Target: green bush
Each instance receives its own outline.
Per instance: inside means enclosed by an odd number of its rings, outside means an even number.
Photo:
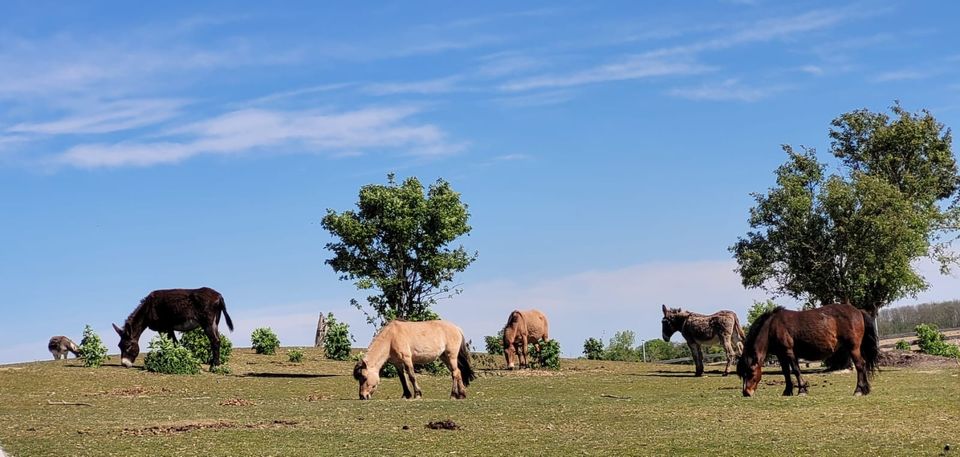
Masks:
[[[634,346],[635,342],[635,332],[628,330],[616,332],[610,340],[604,354],[605,360],[620,361],[640,361],[640,356],[637,350]]]
[[[909,351],[910,349],[910,345],[906,340],[900,339],[902,340],[897,341],[895,345],[896,350]]]
[[[300,363],[303,361],[304,353],[301,349],[292,349],[287,351],[288,357],[289,362],[294,363]]]
[[[323,341],[326,357],[330,359],[343,361],[349,359],[353,339],[349,331],[349,325],[344,322],[338,322],[332,313],[328,313],[327,318],[327,332]]]
[[[180,340],[180,344],[190,350],[198,360],[205,364],[211,364],[212,360],[212,351],[209,339],[202,329],[198,328],[182,334]],[[229,361],[232,351],[232,341],[220,332],[220,361],[215,365],[224,365]]]
[[[196,374],[200,372],[201,361],[195,357],[193,353],[186,347],[174,344],[173,341],[163,334],[158,334],[149,342],[149,347],[150,351],[145,358],[144,364],[146,369],[151,372],[167,374]]]
[[[211,373],[223,375],[228,375],[232,373],[232,371],[228,365],[217,365],[212,368]]]
[[[591,337],[584,341],[583,350],[583,354],[590,360],[602,360],[604,355],[604,348],[603,344],[600,340]]]
[[[540,343],[540,350],[538,353],[532,343],[528,347],[528,355],[531,368],[543,368],[556,370],[560,369],[560,348],[559,343],[554,339]]]
[[[935,324],[920,324],[915,327],[919,341],[918,342],[921,351],[928,354],[949,357],[960,357],[960,347],[949,343],[944,340],[944,336]]]
[[[488,354],[495,355],[504,355],[503,338],[503,329],[495,336],[484,336],[485,341],[486,351]]]
[[[83,334],[81,343],[78,349],[79,355],[83,360],[84,366],[91,367],[100,367],[107,359],[107,349],[97,333],[88,325],[86,325]]]
[[[252,346],[256,353],[260,354],[269,355],[275,354],[277,349],[280,345],[280,342],[277,336],[268,326],[264,328],[258,328],[253,331],[251,337]]]

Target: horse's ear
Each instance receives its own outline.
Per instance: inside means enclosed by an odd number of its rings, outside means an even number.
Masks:
[[[666,304],[662,304],[662,310],[664,315],[666,316],[668,313],[668,311],[665,305]]]
[[[117,334],[122,337],[124,334],[122,330],[114,324],[112,324],[113,327]]]

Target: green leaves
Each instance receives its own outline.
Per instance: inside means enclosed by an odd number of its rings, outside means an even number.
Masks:
[[[251,335],[251,341],[252,347],[257,354],[271,355],[275,354],[280,345],[279,337],[268,327],[262,327],[254,330]]]
[[[78,350],[79,355],[83,360],[84,367],[100,367],[107,359],[107,349],[98,334],[88,324],[84,328],[82,340]]]
[[[327,318],[327,332],[323,343],[326,357],[335,360],[348,360],[350,356],[351,345],[353,339],[349,332],[349,325],[344,322],[338,322],[332,313],[328,313]]]
[[[458,293],[447,284],[457,273],[464,271],[476,258],[476,254],[470,254],[461,246],[450,250],[448,245],[472,229],[468,224],[469,214],[458,193],[444,180],[438,180],[425,191],[419,180],[412,177],[398,185],[391,173],[387,185],[373,184],[360,188],[356,210],[337,212],[329,209],[321,224],[338,240],[325,245],[334,255],[326,261],[340,276],[341,280],[352,280],[358,289],[377,292],[367,297],[367,304],[373,311],[367,314],[368,322],[385,322],[391,319],[425,320],[430,317],[429,309],[441,295]],[[362,310],[364,306],[352,299],[351,304]]]
[[[941,208],[940,201],[956,195],[960,179],[950,146],[950,133],[926,111],[913,115],[896,105],[892,108],[895,118],[860,110],[842,115],[833,121],[830,133],[833,153],[844,167],[840,173],[825,175],[826,166],[818,160],[814,149],[793,150],[790,146],[782,146],[789,159],[776,170],[776,185],[765,194],[753,194],[756,204],[750,211],[750,231],[730,249],[737,261],[744,286],[763,289],[813,303],[824,303],[849,301],[873,313],[886,304],[925,289],[928,285],[911,264],[913,260],[926,256],[936,257],[944,271],[958,260],[949,249],[950,237],[945,235],[960,226],[955,202]]]

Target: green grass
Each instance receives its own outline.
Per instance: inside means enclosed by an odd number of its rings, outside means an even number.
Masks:
[[[854,374],[809,374],[810,396],[782,397],[779,370],[766,372],[756,398],[741,398],[739,379],[710,372],[703,378],[688,377],[693,367],[564,359],[561,372],[509,372],[486,369],[468,389],[468,400],[449,400],[450,378],[421,375],[424,399],[402,401],[399,380],[386,378],[370,402],[357,401],[357,383],[351,377],[352,363],[324,361],[321,350],[306,349],[303,363],[288,363],[284,351],[269,357],[242,348],[234,351],[231,375],[171,376],[121,368],[115,355],[100,369],[83,368],[75,359],[0,367],[0,445],[13,456],[54,455],[308,456],[337,455],[938,455],[946,444],[960,446],[960,368],[924,370],[886,369],[874,379],[872,395],[854,398]],[[454,431],[426,429],[428,421],[453,419],[462,429]],[[49,402],[82,402],[93,406],[62,405]]]

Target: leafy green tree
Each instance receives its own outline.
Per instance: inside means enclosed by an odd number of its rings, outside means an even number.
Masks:
[[[273,355],[280,346],[280,342],[276,334],[268,327],[262,327],[254,330],[251,335],[251,343],[253,348],[257,354]]]
[[[338,240],[325,245],[334,255],[326,261],[343,280],[352,280],[358,289],[375,291],[366,300],[373,313],[368,313],[357,300],[350,300],[352,304],[366,314],[369,323],[382,324],[393,319],[426,320],[438,298],[460,292],[451,283],[456,273],[464,271],[476,258],[476,253],[470,254],[462,246],[452,249],[447,246],[461,236],[470,233],[468,208],[448,183],[440,178],[425,191],[418,179],[412,177],[399,184],[390,173],[387,185],[371,184],[360,188],[357,209],[339,212],[329,209],[321,224]]]
[[[958,256],[950,250],[960,219],[956,196],[960,179],[952,152],[950,132],[926,110],[913,115],[896,104],[891,109],[894,117],[861,109],[840,116],[831,123],[831,151],[838,160],[839,174],[826,175],[827,165],[819,161],[813,148],[799,151],[784,145],[788,160],[776,170],[776,185],[765,194],[753,193],[756,204],[750,211],[750,231],[730,249],[737,261],[744,286],[790,296],[813,305],[848,301],[876,315],[879,309],[893,301],[923,291],[928,285],[911,262],[926,256],[936,259],[944,272],[958,263]]]
[[[658,339],[647,340],[644,344],[648,361],[658,361],[675,359],[690,356],[689,347],[683,343],[674,343],[668,342]],[[709,346],[705,346],[703,350],[708,351]]]
[[[605,351],[605,359],[617,361],[637,361],[639,358],[635,346],[635,332],[628,330],[618,332],[611,338]]]
[[[755,301],[748,311],[747,319],[744,328],[744,332],[748,331],[747,329],[760,315],[773,310],[778,306],[773,300],[769,299],[765,301]]]
[[[600,340],[591,337],[585,340],[583,347],[583,354],[590,360],[602,360],[604,357],[604,349],[603,344]]]
[[[84,329],[82,339],[78,351],[83,361],[85,367],[99,367],[108,359],[107,352],[107,348],[102,342],[98,334],[87,324]]]
[[[504,355],[503,338],[503,330],[501,329],[496,336],[485,336],[485,348],[487,353],[493,355]]]

